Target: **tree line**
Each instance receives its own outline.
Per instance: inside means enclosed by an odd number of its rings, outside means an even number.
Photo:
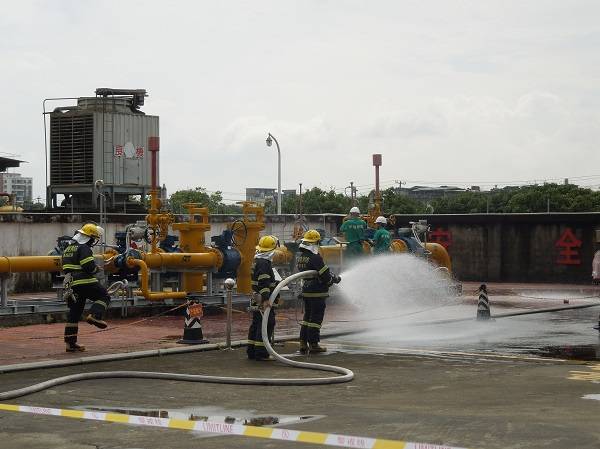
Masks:
[[[467,191],[450,194],[424,202],[411,197],[403,190],[396,188],[389,188],[381,192],[383,211],[387,214],[463,214],[496,213],[577,212],[600,212],[600,192],[570,184],[546,184],[529,186],[496,188],[489,191]],[[354,204],[351,198],[332,189],[326,190],[314,187],[303,192],[301,204],[299,195],[285,195],[282,201],[282,212],[286,214],[299,214],[301,209],[304,214],[336,213],[345,215],[352,206],[357,205],[363,213],[372,206],[374,193],[357,197]],[[208,207],[211,213],[232,214],[241,213],[241,204],[224,204],[221,192],[208,193],[202,186],[196,188],[174,192],[169,198],[170,208],[176,214],[186,213],[183,205],[190,202],[197,203]],[[265,213],[276,213],[276,205],[273,200],[267,199],[265,205]]]

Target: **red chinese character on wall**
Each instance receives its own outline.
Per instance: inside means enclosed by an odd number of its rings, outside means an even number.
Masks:
[[[571,228],[566,228],[565,230],[555,244],[556,247],[562,248],[559,254],[556,264],[573,265],[577,265],[581,264],[581,260],[579,257],[579,251],[573,248],[580,248],[583,242],[575,236]]]
[[[122,157],[124,153],[124,149],[122,145],[117,145],[115,146],[114,155],[117,157]]]
[[[138,158],[142,158],[144,155],[144,148],[142,147],[137,147],[135,151],[135,157]]]
[[[429,232],[428,239],[431,242],[437,243],[443,246],[447,250],[452,244],[452,237],[451,232],[440,227],[439,227],[434,230]]]

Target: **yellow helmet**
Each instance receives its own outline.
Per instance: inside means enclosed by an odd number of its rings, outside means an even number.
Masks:
[[[316,243],[320,241],[321,237],[319,232],[313,229],[307,231],[304,235],[302,240],[303,242],[312,243]]]
[[[103,233],[103,229],[99,226],[96,225],[92,223],[88,223],[81,227],[82,228],[77,231],[79,233],[99,240]]]
[[[277,245],[277,238],[271,235],[268,235],[261,237],[255,249],[261,252],[266,252],[271,251],[275,249]]]

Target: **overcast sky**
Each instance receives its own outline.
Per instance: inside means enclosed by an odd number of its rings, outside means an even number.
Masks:
[[[0,152],[17,154],[27,161],[20,172],[34,178],[34,196],[44,196],[44,152],[42,100],[48,97],[92,96],[96,87],[143,88],[149,91],[143,111],[160,116],[161,179],[171,191],[199,186],[224,192],[225,199],[242,200],[246,187],[277,187],[277,150],[265,146],[268,131],[281,142],[283,188],[312,187],[343,189],[351,181],[367,190],[374,182],[371,154],[383,154],[382,187],[393,186],[395,180],[416,184],[479,184],[483,187],[532,180],[555,180],[568,177],[581,184],[600,185],[600,1],[445,1],[315,1],[47,1],[1,1],[0,30],[0,83],[2,94]]]

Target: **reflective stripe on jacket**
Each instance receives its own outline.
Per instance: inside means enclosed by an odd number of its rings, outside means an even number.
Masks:
[[[272,292],[275,288],[277,284],[270,260],[261,258],[255,258],[251,270],[251,285],[254,292],[260,294],[263,301],[268,300]]]
[[[73,277],[72,286],[93,284],[98,282],[97,278],[94,275],[98,269],[95,263],[93,254],[91,248],[87,245],[73,242],[64,250],[62,257],[62,268],[65,273],[71,273]]]
[[[303,282],[301,297],[305,298],[326,298],[329,296],[328,291],[333,279],[329,268],[324,262],[320,254],[315,254],[304,248],[300,248],[297,258],[298,271],[314,270],[318,272],[318,276],[316,278],[304,279]]]

